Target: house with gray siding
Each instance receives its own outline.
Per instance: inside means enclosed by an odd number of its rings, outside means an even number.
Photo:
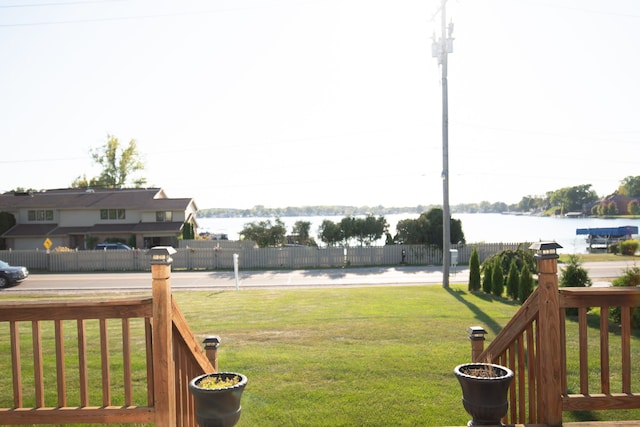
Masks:
[[[94,248],[96,244],[108,241],[121,241],[131,246],[142,249],[160,245],[177,246],[185,227],[193,227],[194,234],[198,234],[196,218],[197,206],[192,198],[169,198],[161,188],[103,189],[81,189],[75,188],[49,190],[38,192],[10,192],[0,195],[0,212],[6,212],[15,218],[15,224],[0,234],[6,249],[23,250],[44,249],[45,240],[49,243],[52,250],[58,247],[82,250]]]

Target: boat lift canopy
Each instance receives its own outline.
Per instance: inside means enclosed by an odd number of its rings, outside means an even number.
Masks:
[[[622,226],[620,227],[614,227],[592,228],[587,228],[577,229],[575,234],[579,235],[604,236],[615,237],[621,237],[630,236],[634,234],[638,234],[638,226]]]

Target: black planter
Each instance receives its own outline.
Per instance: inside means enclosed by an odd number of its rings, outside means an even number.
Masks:
[[[247,383],[247,377],[241,374],[226,372],[205,374],[192,379],[189,384],[189,389],[194,397],[196,419],[200,427],[233,427],[238,421],[241,414],[241,409],[240,402],[242,393]],[[237,384],[229,387],[216,389],[202,388],[196,385],[202,379],[210,376],[218,376],[224,379],[236,376],[240,377],[241,381]]]
[[[501,425],[501,419],[506,415],[508,408],[508,402],[507,393],[514,376],[514,372],[503,366],[485,363],[470,363],[457,366],[454,372],[461,386],[463,395],[462,403],[465,409],[472,417],[467,426],[490,425]],[[479,370],[492,370],[494,377],[477,375]]]

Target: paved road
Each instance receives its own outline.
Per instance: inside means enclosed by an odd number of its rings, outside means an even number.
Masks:
[[[399,266],[397,267],[383,267],[340,269],[259,271],[240,271],[237,284],[239,289],[325,287],[382,286],[434,285],[443,283],[441,267],[425,267]],[[80,292],[129,291],[149,290],[151,286],[151,273],[141,273],[52,274],[34,274],[22,284],[0,291],[6,293]],[[236,289],[236,279],[233,272],[197,272],[173,272],[171,279],[172,290],[177,290]],[[596,286],[607,286],[612,278],[620,276],[626,268],[633,266],[633,262],[615,261],[617,262],[600,262],[583,264]],[[451,284],[468,282],[468,267],[452,268],[450,278]]]

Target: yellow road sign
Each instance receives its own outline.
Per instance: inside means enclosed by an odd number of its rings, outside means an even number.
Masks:
[[[43,243],[43,245],[48,251],[52,245],[52,241],[48,238],[46,238]]]

